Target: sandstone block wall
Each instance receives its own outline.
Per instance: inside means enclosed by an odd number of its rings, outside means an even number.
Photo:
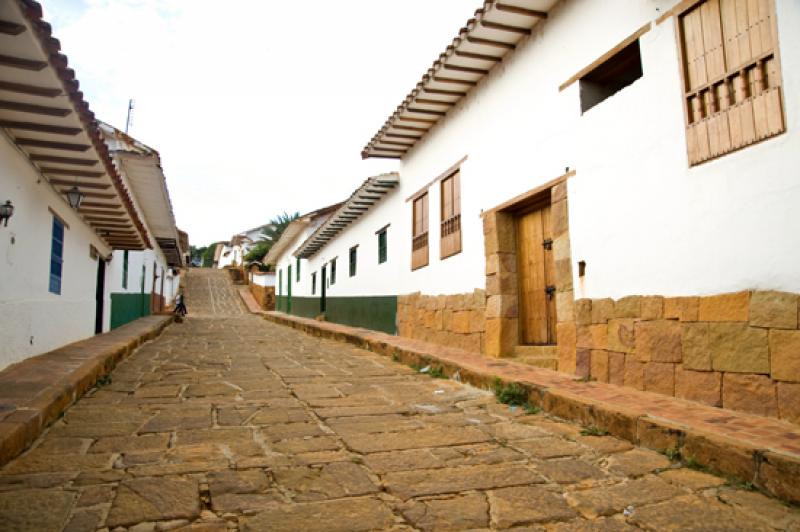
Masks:
[[[275,287],[270,286],[266,287],[251,283],[249,286],[251,293],[262,309],[271,311],[275,309],[276,298],[275,295]]]
[[[458,348],[478,353],[484,353],[484,340],[486,329],[486,292],[477,288],[473,293],[431,296],[418,293],[398,296],[397,319],[398,335]]]
[[[707,404],[800,423],[800,295],[771,291],[744,291],[735,293],[698,297],[631,296],[616,301],[609,299],[583,299],[576,301],[576,374],[600,381],[697,401]]]

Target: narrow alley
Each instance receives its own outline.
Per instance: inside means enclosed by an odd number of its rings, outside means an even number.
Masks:
[[[792,529],[800,524],[798,513],[774,500],[727,484],[724,479],[672,464],[668,458],[609,436],[593,435],[575,425],[499,404],[490,392],[424,375],[384,357],[343,344],[313,338],[247,314],[224,270],[193,269],[187,277],[188,319],[171,327],[120,364],[107,380],[70,408],[27,452],[0,470],[0,530],[204,530],[411,530],[532,528],[554,530],[732,530]]]

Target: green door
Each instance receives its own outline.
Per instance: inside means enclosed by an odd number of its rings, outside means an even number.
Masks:
[[[292,306],[292,268],[289,264],[287,272],[287,280],[288,278],[287,285],[287,313],[291,314]]]

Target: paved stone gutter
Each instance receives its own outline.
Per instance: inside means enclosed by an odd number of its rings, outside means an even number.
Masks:
[[[20,454],[35,441],[45,428],[60,416],[64,410],[78,399],[102,377],[110,373],[119,361],[131,354],[139,345],[158,336],[173,319],[171,315],[154,315],[141,318],[103,334],[70,344],[44,354],[32,357],[12,365],[0,372],[0,467]]]
[[[552,415],[601,429],[640,446],[684,458],[687,462],[753,485],[777,497],[800,503],[800,427],[783,421],[711,407],[698,403],[613,385],[581,380],[569,375],[402,337],[272,312],[263,312],[264,319],[291,327],[311,335],[349,343],[411,365],[431,365],[441,369],[448,376],[484,388],[491,388],[496,382],[521,384],[528,390],[530,402]]]

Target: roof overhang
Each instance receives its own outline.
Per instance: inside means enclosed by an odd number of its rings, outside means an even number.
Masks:
[[[312,257],[324,247],[350,224],[365,214],[399,184],[399,174],[393,172],[371,177],[364,181],[342,205],[304,241],[294,253],[296,257],[307,259]]]
[[[475,86],[524,38],[532,33],[532,28],[547,17],[547,12],[556,4],[558,0],[487,0],[461,30],[458,35],[441,55],[362,151],[362,158],[401,158],[454,106]]]
[[[303,217],[293,221],[286,227],[277,242],[272,246],[267,254],[261,262],[266,265],[275,265],[280,257],[289,247],[292,243],[303,230],[310,225],[311,219],[307,217]]]
[[[165,256],[170,267],[182,267],[184,253],[180,244],[180,236],[177,228],[165,177],[158,152],[110,125],[100,122],[100,130],[118,169],[131,189],[148,227]]]
[[[144,249],[151,246],[147,231],[99,133],[97,121],[84,100],[73,70],[68,67],[67,57],[60,53],[60,42],[52,37],[51,26],[42,19],[42,6],[31,0],[9,0],[0,4],[0,127],[56,192],[65,197],[68,190],[75,186],[85,195],[78,213],[97,235],[113,249]]]

